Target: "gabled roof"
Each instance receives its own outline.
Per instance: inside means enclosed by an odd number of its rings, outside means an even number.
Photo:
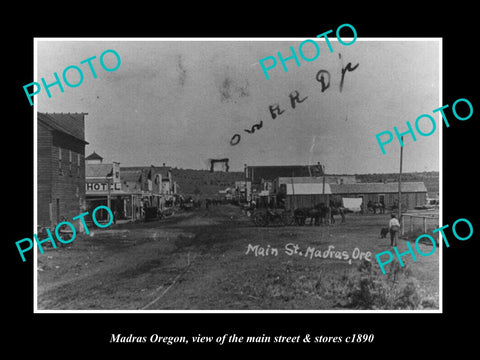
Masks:
[[[37,112],[37,118],[38,122],[49,128],[53,130],[58,131],[73,137],[78,140],[86,144],[89,144],[84,139],[84,131],[81,130],[83,126],[79,127],[70,126],[68,125],[80,121],[84,122],[84,117],[85,113],[76,113],[72,114],[58,113],[43,113]]]
[[[85,158],[85,160],[104,160],[102,159],[104,158],[99,155],[94,151],[94,152]]]
[[[122,182],[129,182],[133,183],[135,182],[139,182],[142,171],[140,170],[126,170],[124,167],[120,168],[120,177]]]
[[[86,178],[92,177],[100,177],[104,178],[109,174],[112,172],[113,165],[111,164],[91,164],[87,163],[85,164],[86,174]]]
[[[398,182],[392,182],[388,183],[365,183],[343,184],[330,184],[331,189],[333,194],[348,194],[381,193],[398,193]],[[401,188],[402,192],[428,192],[423,182],[402,182]]]

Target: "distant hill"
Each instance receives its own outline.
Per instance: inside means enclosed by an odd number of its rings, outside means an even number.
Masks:
[[[236,181],[244,180],[244,172],[211,172],[207,170],[184,169],[172,168],[172,174],[174,179],[179,187],[179,193],[189,196],[209,197],[218,196],[218,192],[227,188],[233,188]],[[438,196],[439,190],[439,172],[416,172],[412,173],[402,173],[402,181],[408,182],[423,181],[427,189],[429,197],[434,198]],[[386,174],[355,174],[356,178],[358,182],[398,182],[398,174],[394,173]]]
[[[172,175],[179,188],[178,187],[178,192],[188,196],[209,197],[218,196],[218,192],[227,188],[234,188],[235,181],[244,180],[244,172],[211,172],[207,170],[181,169],[174,168],[172,170]]]

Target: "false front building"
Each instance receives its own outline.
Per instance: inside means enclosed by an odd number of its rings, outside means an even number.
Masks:
[[[141,208],[150,207],[155,207],[160,210],[164,210],[168,206],[174,205],[177,192],[177,186],[173,179],[171,167],[161,166],[152,166],[139,166],[121,167],[121,174],[122,182],[127,188],[141,193],[141,203],[139,204]]]
[[[103,158],[95,152],[86,157],[86,184],[85,182],[87,207],[89,212],[93,211],[97,206],[102,205],[109,207],[115,215],[115,219],[136,219],[136,208],[138,208],[142,194],[141,190],[134,187],[129,187],[125,182],[122,175],[119,162],[103,163]],[[108,220],[108,213],[102,210],[96,213],[96,218],[102,220]]]

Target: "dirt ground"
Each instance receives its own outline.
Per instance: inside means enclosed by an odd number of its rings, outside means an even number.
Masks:
[[[336,224],[328,226],[257,227],[239,208],[232,205],[220,205],[188,212],[179,212],[166,219],[143,223],[115,224],[106,229],[94,229],[90,236],[80,235],[70,244],[54,249],[47,249],[44,254],[38,253],[37,305],[39,310],[281,310],[314,310],[345,309],[345,303],[341,302],[332,289],[332,283],[356,272],[361,261],[358,256],[370,252],[372,263],[376,263],[375,254],[390,249],[389,239],[380,239],[379,230],[388,224],[389,215],[360,215],[348,214],[346,223],[342,224],[338,218]],[[405,256],[411,274],[418,282],[422,295],[438,308],[439,270],[439,249],[429,257],[417,256],[416,262]],[[431,245],[421,243],[420,248],[425,254],[431,251]],[[405,241],[400,239],[398,246],[404,252],[407,248]],[[331,257],[326,253],[330,247]]]

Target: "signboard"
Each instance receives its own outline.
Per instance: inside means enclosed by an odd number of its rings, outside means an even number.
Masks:
[[[107,183],[103,183],[95,182],[97,183],[87,182],[86,185],[86,192],[89,193],[98,193],[96,192],[108,193],[108,185]],[[115,182],[110,184],[110,192],[115,193],[113,192],[120,191],[121,191],[121,183],[119,182]]]

